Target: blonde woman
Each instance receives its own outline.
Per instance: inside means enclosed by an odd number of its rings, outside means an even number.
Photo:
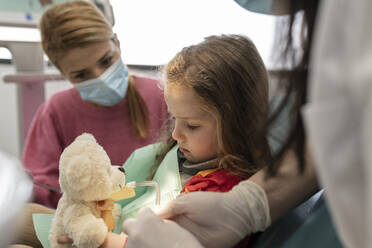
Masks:
[[[35,183],[33,195],[34,202],[50,207],[55,208],[60,197],[58,178],[58,160],[63,149],[71,143],[75,137],[84,132],[92,133],[107,152],[113,164],[121,165],[135,149],[153,142],[155,133],[159,130],[167,116],[167,112],[162,91],[159,86],[157,81],[153,79],[130,75],[121,57],[120,44],[110,25],[98,9],[92,4],[86,1],[73,1],[54,5],[43,14],[40,23],[40,29],[43,50],[52,62],[72,85],[70,89],[56,93],[37,110],[24,147],[23,162],[25,168],[32,176]]]

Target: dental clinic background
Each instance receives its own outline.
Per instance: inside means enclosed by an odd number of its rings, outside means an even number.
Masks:
[[[256,45],[266,65],[271,70],[274,66],[270,54],[273,41],[273,33],[275,26],[275,17],[252,13],[248,13],[232,0],[144,0],[110,0],[114,12],[115,20],[114,30],[117,34],[121,44],[122,58],[126,64],[131,65],[157,66],[166,64],[181,48],[199,42],[206,36],[222,34],[244,34],[251,38]],[[19,127],[20,123],[17,89],[17,83],[3,83],[3,76],[16,73],[14,66],[10,63],[12,55],[6,48],[0,48],[0,150],[20,158],[22,154],[22,148],[21,135]],[[40,37],[37,29],[28,28],[0,27],[0,40],[35,41],[39,41]],[[46,100],[57,91],[71,87],[67,81],[50,81],[45,83],[45,94]],[[45,56],[45,73],[57,73],[56,69],[48,65]]]

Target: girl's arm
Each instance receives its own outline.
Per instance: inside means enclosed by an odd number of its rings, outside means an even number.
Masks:
[[[118,234],[110,232],[109,232],[104,242],[101,247],[102,248],[124,248],[127,240],[127,235],[123,234],[125,233]]]

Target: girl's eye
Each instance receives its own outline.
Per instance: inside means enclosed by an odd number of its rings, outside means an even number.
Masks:
[[[200,126],[192,125],[187,124],[187,128],[191,129],[189,130],[194,130],[198,128]]]

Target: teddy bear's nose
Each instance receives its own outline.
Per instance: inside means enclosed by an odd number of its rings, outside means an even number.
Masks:
[[[122,172],[125,173],[125,169],[121,167],[117,168]]]

